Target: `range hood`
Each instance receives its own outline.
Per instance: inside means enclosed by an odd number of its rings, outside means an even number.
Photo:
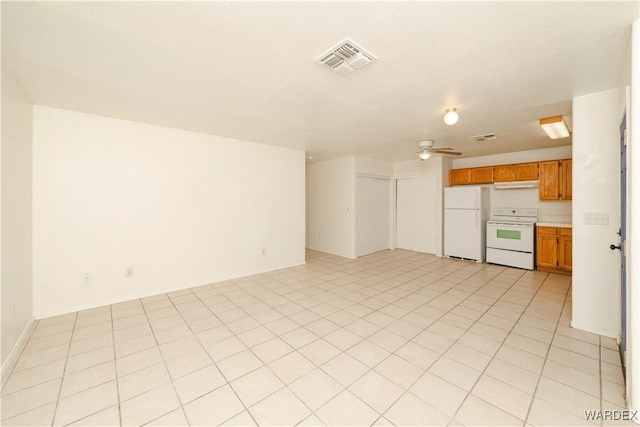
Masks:
[[[539,181],[524,181],[502,182],[498,182],[494,183],[495,189],[524,189],[539,188]]]

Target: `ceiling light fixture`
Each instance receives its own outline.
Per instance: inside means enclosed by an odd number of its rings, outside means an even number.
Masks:
[[[540,119],[539,124],[548,136],[549,138],[554,139],[561,139],[566,138],[570,136],[570,132],[566,124],[563,119],[563,115],[558,115],[560,116],[556,116]]]
[[[431,159],[432,154],[431,152],[425,150],[420,153],[419,156],[421,160],[428,160],[430,157]]]
[[[446,113],[444,117],[444,122],[448,125],[453,125],[457,123],[459,119],[459,116],[456,108],[451,107],[445,110]]]

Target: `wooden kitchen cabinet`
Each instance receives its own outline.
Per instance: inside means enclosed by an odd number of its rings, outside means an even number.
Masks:
[[[566,159],[564,160],[559,160],[539,162],[539,197],[541,201],[550,200],[572,200],[572,159]]]
[[[461,185],[470,184],[471,180],[470,169],[455,169],[449,170],[449,186],[457,185]]]
[[[572,229],[564,227],[553,227],[537,226],[536,249],[536,259],[537,269],[543,271],[569,273],[572,271]]]
[[[522,181],[539,180],[539,162],[532,162],[530,163],[520,163],[515,165],[515,181]]]
[[[516,165],[499,165],[493,167],[493,172],[494,182],[509,182],[515,180],[516,172]]]
[[[470,178],[471,184],[480,184],[493,183],[493,167],[479,167],[470,169]]]

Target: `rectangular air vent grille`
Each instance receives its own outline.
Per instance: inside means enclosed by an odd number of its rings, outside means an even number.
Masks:
[[[360,68],[374,61],[376,57],[369,53],[349,39],[345,39],[337,45],[325,52],[316,59],[316,62],[327,66],[340,74],[347,75]]]
[[[473,136],[469,139],[472,139],[478,142],[488,141],[490,140],[494,140],[498,139],[497,135],[494,133],[490,133],[488,134]]]

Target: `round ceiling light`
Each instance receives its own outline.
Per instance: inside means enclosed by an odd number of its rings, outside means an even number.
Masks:
[[[428,160],[430,157],[431,159],[432,154],[431,152],[425,150],[420,153],[419,156],[421,160]]]
[[[456,108],[450,107],[452,108],[447,109],[444,118],[444,122],[448,125],[453,125],[457,123],[459,119],[459,116]]]

